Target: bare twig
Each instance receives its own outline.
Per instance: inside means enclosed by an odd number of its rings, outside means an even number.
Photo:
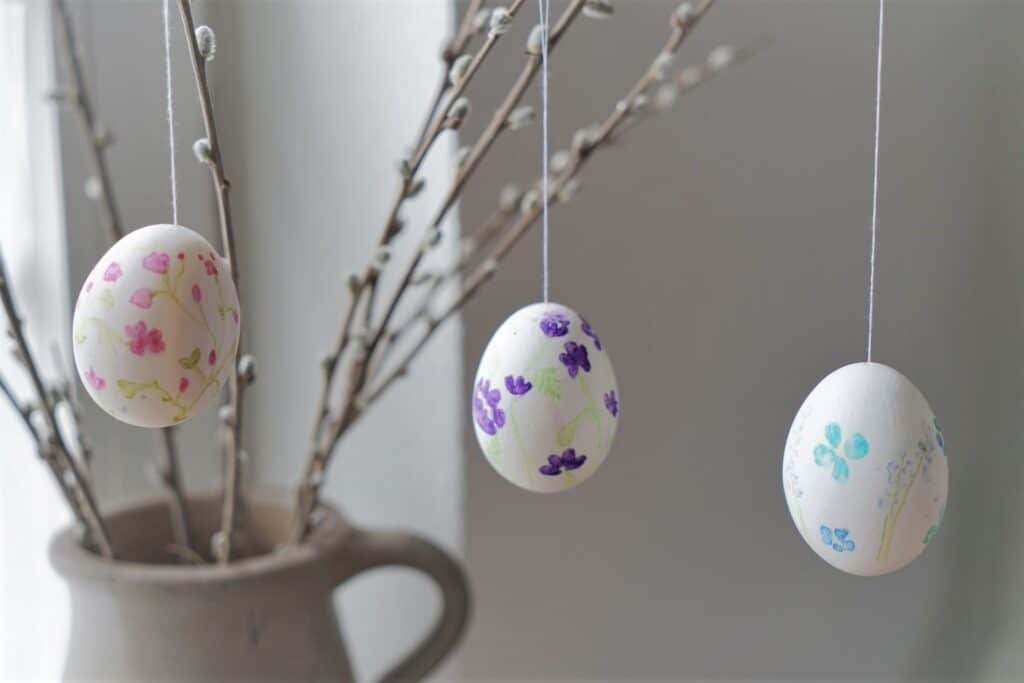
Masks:
[[[112,142],[111,134],[99,122],[87,88],[74,26],[66,0],[54,0],[54,5],[61,29],[60,35],[63,37],[65,62],[69,73],[73,81],[73,91],[68,94],[75,104],[89,148],[91,160],[101,188],[98,199],[103,207],[111,242],[117,241],[125,234],[114,192],[105,152]]]
[[[181,479],[178,454],[176,445],[174,427],[169,427],[159,430],[157,437],[160,442],[160,451],[161,456],[158,460],[157,467],[161,482],[166,494],[175,545],[188,550],[193,549],[187,504],[183,492],[184,488]]]
[[[30,420],[5,383],[4,390],[28,424],[43,455],[76,516],[87,532],[89,543],[93,543],[102,555],[110,560],[114,557],[110,538],[88,482],[71,453],[60,429],[51,395],[43,379],[25,336],[22,321],[17,309],[2,256],[0,252],[0,303],[6,314],[18,355],[30,377],[37,400],[35,407],[41,412],[49,432],[44,439],[37,430],[32,428]]]
[[[553,181],[548,196],[525,209],[518,220],[504,234],[487,256],[463,282],[459,291],[441,311],[428,319],[429,323],[421,336],[380,383],[368,390],[363,399],[364,406],[372,404],[396,381],[407,374],[409,366],[443,322],[460,310],[496,272],[501,261],[537,221],[543,209],[543,202],[553,203],[568,184],[575,180],[585,164],[597,150],[608,145],[614,137],[637,112],[637,103],[653,86],[664,78],[666,55],[672,55],[677,51],[685,38],[715,0],[705,0],[691,13],[674,15],[672,33],[665,46],[624,99],[620,101],[606,120],[593,131],[574,142],[570,158],[566,166]],[[689,76],[679,81],[679,90],[688,90],[721,71],[722,65],[717,67],[700,67],[697,72],[684,70]],[[745,53],[737,53],[745,58]]]
[[[361,274],[350,280],[350,300],[337,341],[332,351],[323,361],[324,378],[316,411],[312,442],[314,454],[307,472],[307,481],[317,476],[313,471],[314,463],[321,461],[327,423],[330,413],[330,398],[338,370],[353,339],[353,327],[359,307],[363,305],[363,332],[359,336],[359,356],[366,354],[367,333],[373,321],[373,312],[380,275],[383,265],[377,257],[381,250],[387,250],[390,244],[401,231],[402,223],[399,215],[405,201],[411,196],[421,165],[443,130],[450,111],[504,31],[492,29],[482,47],[473,57],[469,66],[456,83],[452,83],[449,76],[452,66],[469,44],[473,34],[473,20],[482,7],[482,0],[472,0],[455,35],[444,51],[441,80],[432,105],[417,140],[417,146],[411,161],[403,159],[401,184],[388,213],[377,247],[378,253]],[[507,23],[518,12],[525,0],[517,0],[505,11]],[[353,368],[363,368],[366,364],[357,359],[353,361]],[[315,502],[299,506],[312,511]],[[299,514],[299,518],[305,519],[309,514]],[[348,420],[339,418],[333,424]],[[366,374],[357,369],[354,374]]]
[[[441,225],[471,176],[506,125],[509,115],[518,104],[541,66],[540,50],[529,50],[523,70],[462,165],[420,244],[374,329],[366,329],[358,350],[348,365],[348,380],[341,409],[335,418],[330,419],[326,400],[321,401],[320,416],[314,434],[314,447],[299,489],[295,522],[290,537],[293,542],[300,542],[307,534],[309,517],[317,505],[325,471],[335,447],[348,428],[357,420],[366,404],[362,395],[367,382],[374,353],[389,333],[391,321],[403,296],[415,278],[419,267],[429,250],[437,241]],[[582,10],[585,0],[572,0],[551,29],[548,41],[549,51],[553,51],[568,28]],[[358,307],[364,289],[375,290],[380,271],[369,269],[369,277],[357,278],[350,307]],[[473,76],[503,30],[493,30],[467,69],[466,76]],[[400,196],[406,193],[425,154],[417,153],[411,162],[403,162],[403,187]],[[381,245],[387,245],[398,233],[401,225],[394,206],[384,230]],[[328,372],[323,393],[328,396],[341,353],[334,353],[325,368]],[[448,106],[438,114],[423,143],[432,143],[432,133],[439,131],[436,121],[444,121],[454,99],[449,101]],[[346,315],[346,325],[342,331],[338,348],[342,350],[349,340],[352,315]],[[508,9],[509,17],[522,6],[522,2],[518,0]],[[464,87],[469,78],[462,78],[455,88]],[[365,319],[372,319],[372,312]]]
[[[22,403],[2,376],[0,376],[0,391],[18,414],[27,429],[35,442],[40,443],[40,437],[31,420],[32,411],[30,407]]]
[[[482,226],[466,238],[455,263],[443,271],[422,276],[426,289],[420,297],[419,302],[404,322],[396,324],[385,341],[385,345],[370,372],[370,382],[376,379],[380,371],[387,367],[388,358],[391,352],[399,346],[399,342],[413,332],[415,328],[424,323],[428,328],[432,317],[431,308],[446,286],[461,279],[472,264],[473,257],[493,244],[516,214],[514,206],[499,206],[485,222]]]
[[[471,0],[455,34],[445,47],[442,53],[444,68],[441,73],[440,81],[427,114],[422,123],[420,131],[416,139],[416,147],[422,145],[432,122],[443,100],[449,84],[449,72],[456,59],[463,53],[469,44],[474,34],[473,23],[476,16],[482,9],[484,0]]]
[[[480,0],[472,0],[455,36],[444,52],[441,83],[418,139],[417,146],[410,160],[403,160],[401,167],[402,178],[397,194],[390,207],[377,247],[377,251],[386,250],[401,231],[403,225],[399,214],[417,181],[417,175],[429,153],[446,127],[450,112],[502,35],[505,30],[492,28],[482,46],[472,58],[464,73],[454,83],[450,78],[451,67],[460,56],[472,37],[472,21],[483,4]],[[314,451],[322,435],[329,409],[329,399],[344,352],[349,348],[356,309],[363,305],[363,327],[367,332],[372,327],[380,277],[384,265],[375,258],[351,284],[350,301],[334,351],[323,361],[324,379],[316,413],[316,421],[313,432]],[[506,23],[512,21],[526,0],[514,0],[508,8],[503,10]]]
[[[208,158],[206,162],[213,180],[220,221],[222,247],[230,264],[231,276],[237,291],[239,282],[239,268],[229,195],[231,185],[226,176],[220,148],[212,101],[207,79],[206,59],[199,48],[190,0],[179,0],[178,4],[189,50],[208,143]],[[237,359],[229,382],[228,401],[221,412],[224,431],[228,433],[225,439],[225,472],[224,495],[220,533],[215,548],[218,562],[225,563],[230,561],[234,537],[237,527],[241,498],[240,484],[241,476],[240,458],[244,391],[245,383],[240,380]],[[241,332],[239,332],[235,358],[242,356]]]
[[[197,566],[202,566],[207,564],[207,560],[190,547],[182,546],[172,543],[167,546],[167,552],[178,559],[181,563]]]
[[[89,483],[92,484],[92,450],[81,427],[81,412],[74,390],[72,382],[64,367],[64,360],[58,344],[52,342],[50,346],[52,361],[59,374],[59,378],[50,388],[55,411],[62,402],[69,411],[74,430],[71,436],[75,442],[85,476],[89,478]]]

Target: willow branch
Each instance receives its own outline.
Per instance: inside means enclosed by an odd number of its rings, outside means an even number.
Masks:
[[[368,345],[367,356],[371,355],[387,331],[390,321],[430,247],[434,240],[429,236],[432,231],[439,231],[448,212],[452,208],[471,177],[506,126],[510,114],[520,101],[536,75],[543,60],[539,50],[528,52],[525,66],[482,134],[474,145],[465,161],[460,167],[434,218],[431,222],[427,235],[408,266],[397,288],[393,294],[377,330]],[[583,8],[586,0],[573,0],[551,30],[548,40],[549,54],[554,51],[568,28]],[[331,441],[337,442],[340,432]],[[357,391],[362,389],[361,383]]]
[[[17,413],[32,437],[37,444],[41,443],[41,438],[35,428],[31,421],[31,408],[20,401],[7,382],[0,375],[0,391],[5,397]]]
[[[568,164],[552,182],[548,195],[525,209],[519,219],[502,236],[487,256],[462,283],[460,290],[436,315],[427,317],[428,324],[418,340],[407,352],[388,375],[366,393],[363,399],[364,406],[372,405],[394,382],[406,375],[411,364],[441,325],[459,311],[497,271],[501,262],[538,220],[545,206],[554,203],[569,184],[575,181],[588,160],[599,150],[610,145],[615,135],[637,116],[639,102],[643,101],[651,87],[664,78],[666,55],[672,55],[677,51],[688,34],[714,1],[707,0],[691,15],[673,16],[673,30],[663,49],[631,89],[594,133],[575,140]],[[677,79],[679,92],[696,87],[718,73],[724,65],[716,67],[706,65],[694,71],[692,67],[679,72],[687,77]],[[745,53],[739,53],[739,57],[746,58]]]
[[[415,194],[418,174],[425,160],[444,131],[458,126],[462,121],[452,121],[451,114],[453,108],[505,31],[492,28],[480,49],[474,54],[464,73],[454,82],[450,78],[452,66],[468,45],[473,33],[473,22],[482,5],[482,1],[474,0],[461,20],[458,31],[444,52],[441,81],[432,106],[425,120],[411,159],[403,161],[401,183],[387,215],[374,258],[350,284],[350,299],[341,330],[332,351],[323,362],[324,376],[317,408],[313,434],[314,452],[322,438],[329,411],[329,402],[343,354],[349,349],[357,310],[361,305],[363,330],[368,330],[372,327],[381,273],[385,266],[382,254],[388,254],[390,245],[402,230],[401,211],[406,201]],[[526,0],[514,0],[506,10],[507,21],[511,22]]]
[[[113,551],[109,535],[95,500],[89,483],[67,445],[56,417],[55,406],[24,334],[23,323],[17,309],[1,253],[0,256],[0,304],[5,311],[18,356],[29,375],[37,399],[36,405],[43,416],[49,432],[44,440],[36,429],[31,430],[35,437],[41,453],[49,465],[73,512],[87,532],[87,542],[94,544],[101,554],[108,559],[113,559]],[[21,406],[15,401],[16,408],[24,415]],[[14,399],[8,388],[3,392]]]
[[[189,551],[193,550],[189,518],[180,471],[174,428],[169,427],[159,430],[157,437],[161,444],[160,451],[162,455],[157,462],[157,470],[163,487],[168,497],[167,502],[169,509],[173,536],[175,540],[175,545]]]
[[[50,389],[55,410],[61,403],[67,406],[74,429],[71,435],[75,442],[85,475],[92,484],[92,450],[81,427],[81,412],[73,384],[63,365],[64,361],[58,344],[53,343],[50,347],[53,362],[59,373],[59,381],[53,384]]]
[[[112,137],[99,122],[86,83],[74,26],[66,0],[54,0],[54,5],[61,29],[60,34],[63,39],[65,63],[73,82],[73,91],[68,95],[73,99],[86,138],[92,165],[101,185],[98,200],[104,210],[108,232],[112,243],[118,240],[125,234],[114,192],[109,168],[106,157],[106,151],[112,142]]]
[[[426,291],[422,293],[417,304],[404,322],[395,324],[393,331],[389,333],[383,348],[370,373],[370,381],[377,379],[380,372],[387,367],[390,354],[399,347],[399,343],[423,323],[429,327],[432,316],[431,309],[437,298],[448,284],[459,280],[473,263],[474,256],[492,245],[508,226],[517,213],[515,205],[504,205],[496,209],[483,225],[464,239],[455,263],[440,272],[424,275],[421,282],[417,281],[412,284],[426,284]]]
[[[413,175],[417,172],[431,147],[445,127],[445,123],[453,105],[464,92],[493,48],[504,34],[500,32],[491,30],[481,48],[473,56],[467,67],[465,74],[459,76],[458,80],[451,84],[451,91],[448,95],[446,106],[442,108],[434,119],[424,139],[420,144],[414,155],[411,163]],[[514,0],[507,9],[509,19],[514,18],[526,0]]]
[[[239,268],[229,195],[231,185],[225,173],[206,70],[206,59],[201,52],[196,35],[190,0],[179,0],[178,4],[191,59],[208,145],[208,157],[205,161],[211,173],[218,208],[222,246],[230,265],[232,281],[239,292]],[[230,561],[241,501],[240,483],[241,477],[241,439],[244,389],[246,385],[239,377],[239,364],[236,360],[229,383],[228,398],[222,414],[223,428],[227,434],[225,440],[225,478],[221,525],[214,551],[220,564]],[[242,356],[242,339],[239,331],[236,359]]]
[[[360,415],[364,406],[361,394],[366,385],[373,355],[388,332],[391,321],[427,252],[436,242],[432,235],[439,237],[440,226],[469,179],[506,125],[509,115],[519,102],[539,69],[541,62],[540,50],[530,50],[523,70],[461,167],[411,261],[406,269],[375,330],[367,330],[357,353],[348,366],[348,380],[341,409],[335,418],[329,419],[329,412],[321,414],[314,437],[314,447],[299,490],[295,523],[290,537],[293,542],[301,542],[308,530],[308,520],[317,503],[330,457],[341,437]],[[573,0],[551,30],[548,39],[549,51],[553,51],[568,28],[582,10],[585,0]],[[359,306],[362,293],[367,286],[375,287],[380,272],[369,271],[373,275],[355,280],[351,307]],[[396,211],[392,211],[380,245],[386,246],[401,228]],[[466,73],[473,73],[493,45],[490,35]],[[414,176],[411,163],[407,169],[403,164],[403,189],[400,194],[406,194]],[[335,366],[328,375],[324,391],[329,395]],[[343,328],[341,342],[350,339],[350,329]],[[518,1],[509,8],[509,15],[523,5]],[[412,160],[422,162],[423,155],[418,155]],[[338,354],[332,359],[336,364]]]
[[[455,61],[464,51],[469,44],[474,34],[473,22],[476,16],[481,10],[483,5],[483,0],[471,0],[455,34],[446,46],[442,53],[442,59],[444,67],[430,107],[421,125],[419,133],[416,138],[415,146],[418,147],[423,144],[430,126],[434,119],[443,100],[449,84],[448,74]]]
[[[482,7],[482,0],[472,0],[455,35],[444,51],[441,79],[434,101],[422,126],[412,160],[403,162],[401,185],[391,205],[377,245],[377,253],[361,274],[352,278],[349,283],[350,299],[337,340],[332,351],[322,362],[324,377],[316,410],[312,441],[311,465],[307,470],[307,481],[317,475],[312,464],[322,461],[323,443],[330,413],[330,398],[338,371],[354,337],[353,329],[359,308],[363,307],[363,330],[369,330],[372,321],[380,275],[385,263],[381,256],[401,231],[402,226],[399,214],[406,200],[412,196],[417,183],[416,177],[425,159],[444,129],[453,105],[477,73],[480,66],[504,31],[491,30],[484,44],[473,57],[468,69],[453,85],[450,79],[452,66],[466,48],[473,34],[473,20]],[[507,12],[509,21],[519,10],[525,0],[516,0]],[[365,355],[366,334],[359,334],[360,357]],[[363,367],[364,363],[356,358],[353,367]],[[334,425],[348,420],[339,418]]]

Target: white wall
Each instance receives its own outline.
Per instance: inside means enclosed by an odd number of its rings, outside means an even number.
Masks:
[[[6,268],[40,369],[50,379],[70,370],[58,366],[52,349],[70,347],[70,330],[66,291],[67,278],[59,200],[59,177],[56,114],[40,95],[53,87],[53,64],[48,45],[48,4],[4,0],[0,2],[0,154],[0,243]],[[60,662],[69,627],[67,590],[49,564],[45,553],[50,534],[72,518],[48,468],[43,463],[22,421],[5,399],[0,399],[0,680],[51,680],[59,676]],[[27,399],[33,395],[30,379],[5,342],[0,357],[0,374],[19,396]],[[8,329],[8,322],[0,312],[0,330]]]
[[[437,56],[453,18],[445,0],[404,3],[356,2],[224,2],[199,4],[197,14],[215,28],[218,48],[211,74],[240,245],[241,284],[246,342],[259,365],[258,383],[247,393],[246,439],[253,464],[251,479],[281,487],[296,484],[305,459],[320,380],[320,362],[340,327],[347,273],[364,265],[398,183],[395,163],[416,132],[438,74]],[[347,438],[330,473],[326,494],[357,524],[374,527],[400,527],[421,532],[456,554],[462,549],[461,373],[460,329],[451,324],[403,382]],[[167,220],[167,166],[159,2],[92,0],[84,5],[99,105],[119,139],[110,161],[128,224],[135,226]],[[358,675],[367,678],[382,671],[423,634],[438,604],[431,583],[403,570],[381,570],[342,591],[343,622]],[[215,239],[216,227],[207,171],[195,162],[189,148],[202,129],[179,22],[174,37],[178,127],[181,221]],[[98,477],[104,501],[156,492],[144,473],[152,447],[149,433],[116,425],[93,409],[87,422],[98,440]],[[74,290],[103,249],[93,212],[80,193],[86,168],[76,119],[62,117]],[[183,429],[185,481],[192,489],[216,484],[219,472],[210,414],[196,418]],[[428,191],[408,217],[420,222],[441,188],[451,150],[443,144],[427,165]]]
[[[683,51],[683,60],[698,60],[717,43],[770,43],[751,63],[691,94],[673,114],[642,126],[588,168],[579,200],[552,213],[552,297],[584,312],[610,350],[620,381],[623,415],[615,449],[598,473],[577,491],[554,497],[534,497],[509,487],[469,448],[468,559],[477,590],[477,613],[464,658],[469,679],[733,680],[1019,680],[1024,677],[1021,508],[1021,286],[1022,81],[1024,2],[888,2],[882,129],[876,359],[899,368],[920,387],[943,422],[951,461],[950,500],[943,530],[921,559],[901,574],[868,580],[842,575],[820,561],[795,533],[784,504],[780,475],[783,440],[799,404],[821,376],[864,357],[876,2],[736,1],[720,2]],[[552,60],[552,149],[565,146],[575,128],[603,117],[661,46],[674,1],[619,2],[613,20],[575,24]],[[538,296],[539,237],[529,238],[466,314],[466,365],[472,371],[492,330],[510,313]],[[503,180],[535,178],[539,131],[499,145],[500,162],[488,164],[464,202],[463,226],[468,231],[488,214]],[[473,102],[484,119],[520,67],[523,26],[504,44]]]

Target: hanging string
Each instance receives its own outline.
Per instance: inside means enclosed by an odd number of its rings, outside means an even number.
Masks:
[[[877,225],[879,181],[879,154],[881,97],[884,29],[884,0],[879,0],[875,108],[874,138],[873,185],[871,223],[870,271],[869,280],[868,303],[867,361],[871,363],[872,353],[875,289],[875,279],[877,248]]]
[[[542,190],[541,194],[542,208],[542,261],[543,283],[543,299],[545,303],[549,302],[549,282],[550,278],[549,257],[549,208],[548,204],[549,186],[549,175],[548,92],[548,68],[550,0],[538,0],[538,5],[541,23],[541,56],[542,60],[541,79],[542,160]]]
[[[172,219],[173,225],[178,225],[178,206],[176,168],[172,77],[169,0],[163,0],[163,19],[165,62],[165,71],[167,110],[169,148]]]

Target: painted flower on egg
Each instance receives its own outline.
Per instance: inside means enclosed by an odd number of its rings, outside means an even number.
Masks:
[[[192,230],[180,226],[156,225],[135,230],[111,247],[87,279],[76,304],[73,324],[75,364],[90,396],[109,414],[131,424],[147,427],[164,427],[182,422],[213,401],[233,368],[239,332],[238,301],[232,280],[219,274],[229,272],[227,263],[220,259],[206,240]]]
[[[474,429],[486,459],[505,479],[522,488],[537,492],[555,492],[569,489],[587,479],[603,462],[613,443],[620,412],[618,389],[611,362],[594,329],[574,311],[557,303],[532,304],[509,317],[493,336],[483,354],[474,383],[471,404]]]
[[[901,373],[878,363],[857,363],[837,370],[818,383],[799,410],[787,438],[783,462],[783,487],[790,513],[803,538],[816,553],[836,568],[853,574],[871,576],[895,572],[913,561],[936,538],[946,504],[948,475],[943,436],[933,412],[919,390]]]

